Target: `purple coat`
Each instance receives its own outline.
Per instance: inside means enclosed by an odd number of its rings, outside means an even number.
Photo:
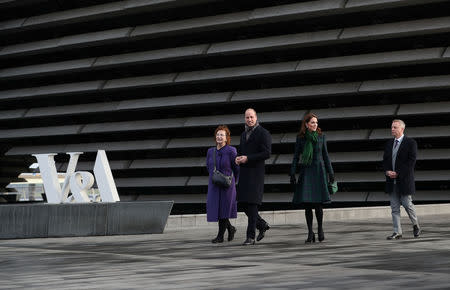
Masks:
[[[208,149],[206,161],[206,165],[209,175],[207,199],[207,221],[210,222],[218,221],[218,219],[231,218],[237,218],[236,186],[235,185],[239,178],[239,167],[234,161],[237,155],[237,151],[235,147],[227,145],[216,151],[216,169],[227,175],[234,175],[231,186],[227,188],[224,188],[214,185],[211,178],[214,167],[214,159],[213,159],[215,147]]]

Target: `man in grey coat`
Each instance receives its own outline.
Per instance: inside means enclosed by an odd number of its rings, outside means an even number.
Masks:
[[[392,213],[393,227],[394,233],[386,238],[389,240],[394,240],[402,238],[402,229],[400,221],[400,205],[403,205],[413,225],[413,234],[415,238],[419,237],[421,231],[419,225],[414,204],[412,202],[412,196],[415,192],[415,188],[414,169],[416,161],[417,149],[417,144],[415,140],[404,135],[405,123],[401,120],[396,119],[392,121],[391,130],[391,134],[395,137],[386,143],[383,159],[383,166],[386,177],[386,192],[390,194],[390,204]]]
[[[272,138],[269,132],[258,123],[256,113],[254,109],[249,108],[245,112],[245,131],[241,134],[240,143],[238,150],[238,155],[234,161],[240,166],[240,177],[237,189],[237,200],[243,208],[248,218],[247,237],[243,245],[250,245],[255,243],[255,234],[256,228],[260,231],[256,240],[259,241],[264,238],[265,232],[270,228],[267,222],[261,218],[258,212],[258,207],[262,202],[264,187],[265,160],[270,158]]]

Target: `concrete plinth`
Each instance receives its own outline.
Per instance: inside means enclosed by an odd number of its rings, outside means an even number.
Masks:
[[[163,232],[174,201],[147,201],[145,202],[90,203],[86,204],[24,204],[0,205],[0,239],[25,238],[48,237],[87,236],[94,236],[132,234],[150,234]]]

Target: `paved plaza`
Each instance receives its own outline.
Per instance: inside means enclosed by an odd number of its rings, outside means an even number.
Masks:
[[[9,240],[0,240],[0,289],[242,289],[402,289],[450,289],[450,224],[448,215],[430,215],[422,218],[423,235],[417,239],[413,239],[409,220],[404,218],[404,239],[390,242],[385,239],[391,232],[391,222],[389,218],[351,221],[325,221],[326,242],[305,245],[306,229],[304,225],[286,225],[274,226],[268,231],[265,239],[253,246],[242,246],[245,234],[245,227],[239,226],[235,241],[212,245],[210,241],[215,235],[215,228],[171,229],[162,234],[100,237],[85,237]]]

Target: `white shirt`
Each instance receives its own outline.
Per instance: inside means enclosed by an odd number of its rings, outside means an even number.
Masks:
[[[394,146],[395,148],[395,140],[398,140],[398,145],[399,147],[404,137],[404,133],[402,136],[397,139],[397,137],[394,141],[393,147]]]

